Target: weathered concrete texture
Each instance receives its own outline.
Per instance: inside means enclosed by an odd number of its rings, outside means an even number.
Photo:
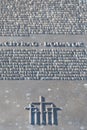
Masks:
[[[0,130],[45,130],[87,130],[87,82],[85,81],[0,81]],[[24,108],[28,103],[33,102],[38,102],[39,99],[38,99],[40,95],[44,96],[48,102],[53,102],[57,107],[62,108],[62,111],[59,111],[58,114],[58,126],[54,126],[45,125],[47,126],[39,125],[41,126],[36,125],[32,126],[29,124],[28,117],[28,111],[24,110]]]

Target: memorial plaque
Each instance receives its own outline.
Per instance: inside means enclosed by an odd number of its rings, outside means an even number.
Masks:
[[[0,130],[87,130],[87,0],[24,0],[0,0]]]

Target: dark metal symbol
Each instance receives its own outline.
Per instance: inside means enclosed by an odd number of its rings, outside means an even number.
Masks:
[[[45,98],[41,96],[40,95],[39,102],[33,102],[30,104],[28,104],[30,105],[24,108],[27,110],[29,110],[29,123],[31,123],[31,125],[36,125],[34,124],[41,125],[47,125],[45,124],[54,125],[58,125],[58,120],[57,111],[61,110],[61,109],[56,107],[52,102],[45,102]]]

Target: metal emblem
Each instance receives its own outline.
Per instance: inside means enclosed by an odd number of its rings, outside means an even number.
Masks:
[[[29,123],[32,125],[47,125],[45,124],[54,125],[58,125],[58,113],[57,112],[62,109],[56,107],[52,102],[45,102],[45,98],[41,96],[39,98],[39,102],[33,102],[30,104],[28,104],[30,105],[24,108],[27,110],[29,110]]]

